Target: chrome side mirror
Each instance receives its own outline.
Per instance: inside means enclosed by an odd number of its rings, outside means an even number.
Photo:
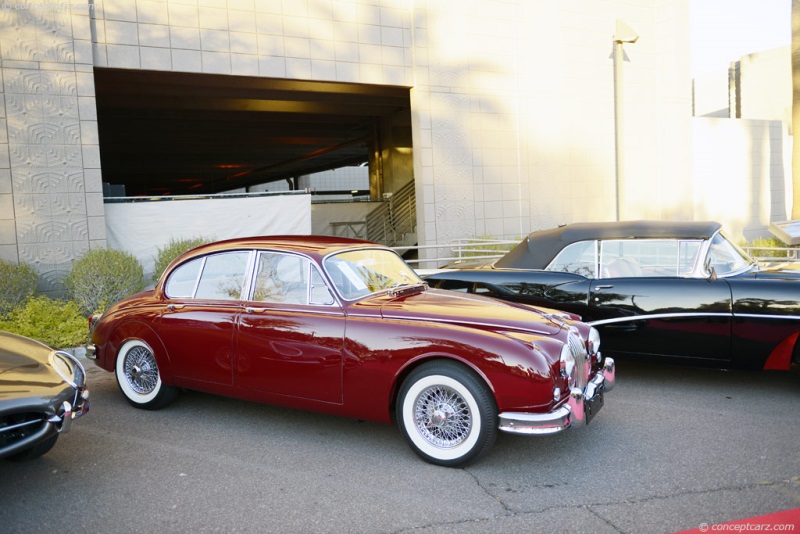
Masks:
[[[716,271],[712,263],[712,259],[709,255],[705,262],[704,268],[707,275],[707,280],[710,282],[716,281],[718,277],[717,276]]]

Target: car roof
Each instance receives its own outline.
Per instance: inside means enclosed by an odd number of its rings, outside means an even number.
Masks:
[[[638,220],[640,221],[630,221],[568,224],[551,229],[532,232],[508,253],[494,264],[499,268],[513,268],[544,269],[564,247],[576,242],[600,239],[644,239],[661,238],[708,239],[721,229],[721,224],[713,221],[683,222]]]
[[[312,235],[272,235],[268,236],[258,236],[232,239],[206,244],[192,250],[192,254],[226,250],[253,248],[267,248],[323,255],[340,250],[363,247],[379,247],[386,248],[381,245],[367,241],[343,237]]]

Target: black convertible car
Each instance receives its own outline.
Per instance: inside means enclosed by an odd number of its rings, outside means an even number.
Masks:
[[[640,221],[572,224],[532,233],[508,253],[494,262],[457,264],[425,276],[431,287],[481,294],[507,300],[575,312],[600,331],[604,352],[609,355],[646,355],[709,362],[725,367],[785,369],[800,361],[798,338],[800,331],[800,272],[789,267],[763,268],[726,237],[717,222],[680,222]]]
[[[36,458],[48,452],[55,444],[60,434],[68,432],[74,419],[86,413],[89,408],[89,392],[86,385],[86,373],[79,360],[68,353],[56,350],[35,340],[9,333],[0,332],[0,459],[25,460]]]

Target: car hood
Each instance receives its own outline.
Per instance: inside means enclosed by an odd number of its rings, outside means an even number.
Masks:
[[[389,296],[381,297],[381,314],[386,318],[399,318],[432,322],[440,322],[498,329],[514,330],[552,336],[560,332],[567,325],[555,319],[545,311],[539,311],[530,307],[471,294],[435,289],[427,289],[406,296],[393,298]]]
[[[759,263],[759,268],[756,272],[756,278],[761,279],[795,279],[800,280],[800,263],[796,262],[786,263],[788,262],[780,262],[766,263]]]
[[[48,358],[52,348],[42,343],[16,335],[5,333],[0,333],[0,399],[20,396],[26,393],[32,393],[36,390],[60,387],[64,380],[51,369]]]

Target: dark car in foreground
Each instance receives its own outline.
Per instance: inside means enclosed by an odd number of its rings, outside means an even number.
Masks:
[[[78,359],[66,352],[56,350],[38,341],[10,333],[0,332],[0,458],[14,460],[26,460],[38,457],[48,452],[55,444],[60,434],[68,432],[74,419],[86,413],[89,407],[85,370]]]
[[[554,433],[590,420],[603,405],[605,392],[613,387],[615,371],[613,360],[600,357],[598,332],[570,315],[480,297],[430,289],[394,251],[373,243],[342,238],[303,236],[273,236],[224,241],[198,247],[173,261],[154,288],[117,303],[95,320],[89,354],[103,370],[114,372],[123,395],[135,408],[154,409],[166,406],[181,388],[385,423],[396,422],[413,450],[426,461],[445,466],[463,465],[488,452],[499,430],[530,435]]]
[[[684,222],[638,221],[602,223],[578,223],[532,233],[503,257],[495,261],[456,264],[425,277],[432,287],[485,295],[509,301],[556,308],[574,313],[599,330],[606,355],[645,355],[714,364],[719,366],[766,369],[786,369],[798,361],[800,324],[800,271],[785,267],[765,268],[759,265],[726,236],[717,222]]]

